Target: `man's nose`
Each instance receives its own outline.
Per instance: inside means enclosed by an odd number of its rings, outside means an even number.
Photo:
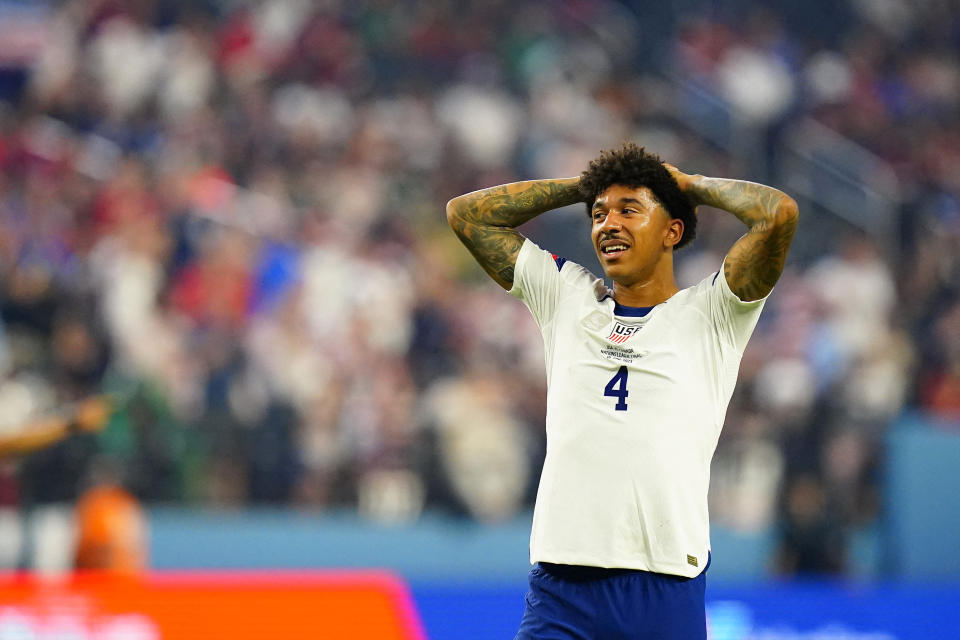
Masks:
[[[622,222],[619,216],[616,212],[610,211],[604,218],[603,224],[601,226],[601,231],[619,231],[622,227]]]

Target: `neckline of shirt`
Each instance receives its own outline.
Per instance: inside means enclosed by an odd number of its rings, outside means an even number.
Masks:
[[[650,313],[651,310],[656,306],[640,307],[634,307],[620,304],[614,300],[614,315],[618,316],[633,317],[643,317]]]

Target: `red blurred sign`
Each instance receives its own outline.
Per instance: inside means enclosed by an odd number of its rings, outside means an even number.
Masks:
[[[0,575],[0,640],[19,638],[90,640],[174,640],[228,638],[232,640],[295,639],[333,639],[424,640],[423,631],[405,585],[393,575],[378,571],[355,571],[347,572],[243,572],[151,573],[139,579],[89,574],[55,580],[21,575]]]

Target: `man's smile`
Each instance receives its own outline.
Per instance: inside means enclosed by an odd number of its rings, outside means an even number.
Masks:
[[[624,254],[630,248],[630,244],[626,241],[620,238],[609,238],[600,241],[599,246],[601,255],[605,258],[610,260],[618,258]]]

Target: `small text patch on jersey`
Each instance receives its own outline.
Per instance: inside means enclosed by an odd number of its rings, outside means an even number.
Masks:
[[[624,343],[638,331],[641,327],[626,325],[616,320],[612,333],[608,336],[608,340],[618,344]]]

